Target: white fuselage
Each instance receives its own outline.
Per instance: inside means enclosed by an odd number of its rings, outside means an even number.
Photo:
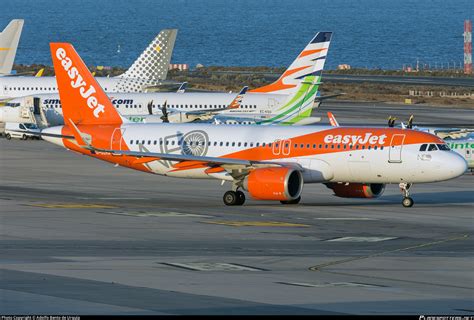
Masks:
[[[169,92],[139,93],[114,93],[108,94],[112,102],[120,114],[134,122],[157,122],[162,114],[161,109],[166,101],[168,110],[178,112],[188,112],[226,108],[235,97],[236,93],[202,92],[187,92],[183,93]],[[40,107],[44,113],[49,126],[62,125],[63,121],[61,104],[58,94],[41,94],[37,95],[17,98],[10,101],[6,107],[0,108],[0,122],[27,122],[27,112],[21,111],[22,107],[33,108],[34,98],[38,98]],[[288,99],[288,95],[257,93],[246,93],[243,98],[240,108],[220,111],[219,114],[229,117],[260,118],[274,114]],[[17,107],[9,107],[8,105],[14,105]],[[151,109],[147,106],[151,104]]]
[[[58,93],[56,78],[51,76],[38,77],[28,76],[10,76],[8,77],[0,77],[0,100],[8,99],[33,95],[49,93]],[[104,90],[107,92],[122,92],[120,84],[126,81],[135,79],[130,79],[118,77],[96,77],[96,79]]]
[[[216,126],[205,124],[124,124],[112,130],[112,137],[100,137],[96,135],[93,142],[101,148],[147,152],[185,154],[200,156],[242,159],[286,163],[302,169],[305,183],[318,182],[398,183],[405,182],[413,183],[441,181],[460,176],[466,169],[466,161],[455,152],[438,150],[430,152],[420,152],[420,146],[424,143],[444,143],[440,139],[429,134],[408,130],[389,128],[338,128],[323,126],[299,127],[254,126],[228,125]],[[205,172],[208,166],[176,169],[171,161],[156,160],[146,163],[147,172],[169,176],[191,178],[214,178],[226,180],[226,175],[216,176]],[[77,146],[60,138],[44,137],[49,141],[74,150]],[[127,166],[124,158],[105,156],[104,160]],[[46,133],[65,134],[62,127],[44,129]],[[81,130],[86,133],[88,129],[85,125]],[[91,156],[101,158],[100,153]],[[120,133],[121,139],[113,138]]]

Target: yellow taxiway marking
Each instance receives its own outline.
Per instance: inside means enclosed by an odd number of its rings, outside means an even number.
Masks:
[[[310,225],[291,223],[282,222],[274,221],[200,221],[203,223],[214,224],[231,226],[238,227],[246,226],[267,227],[310,227]]]
[[[32,204],[28,206],[31,206],[47,208],[51,208],[70,209],[88,209],[90,208],[95,209],[99,209],[118,208],[115,206],[110,205],[94,204],[76,204],[73,203],[69,204]]]

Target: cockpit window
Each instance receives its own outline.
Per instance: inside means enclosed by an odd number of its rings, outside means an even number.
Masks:
[[[430,144],[428,147],[428,151],[437,151],[438,149],[436,145],[434,144]]]
[[[419,151],[426,151],[427,147],[427,144],[422,144]]]
[[[437,145],[439,149],[440,150],[445,151],[449,151],[450,149],[448,145],[446,144],[437,144]]]

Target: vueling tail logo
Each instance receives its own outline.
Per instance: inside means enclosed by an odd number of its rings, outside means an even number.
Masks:
[[[94,94],[96,93],[96,89],[91,85],[87,89],[87,84],[84,80],[75,66],[73,66],[71,59],[67,55],[65,49],[59,47],[56,51],[56,56],[61,62],[61,64],[71,80],[73,80],[70,83],[72,88],[79,89],[80,94],[83,98],[87,100],[87,106],[91,109],[93,109],[93,113],[96,118],[99,118],[100,114],[104,113],[105,107],[99,103],[97,98]]]

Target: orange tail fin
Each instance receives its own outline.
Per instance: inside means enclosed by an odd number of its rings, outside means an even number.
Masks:
[[[51,43],[50,46],[57,84],[66,125],[71,121],[76,124],[89,125],[98,124],[121,124],[123,120],[101,87],[92,75],[85,64],[77,53],[72,45],[68,43]]]

